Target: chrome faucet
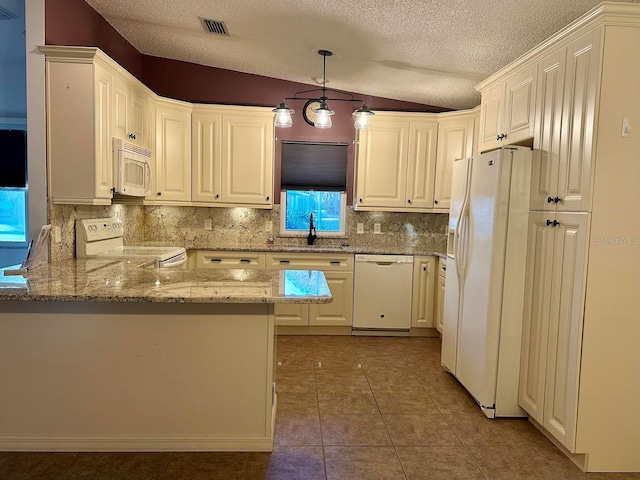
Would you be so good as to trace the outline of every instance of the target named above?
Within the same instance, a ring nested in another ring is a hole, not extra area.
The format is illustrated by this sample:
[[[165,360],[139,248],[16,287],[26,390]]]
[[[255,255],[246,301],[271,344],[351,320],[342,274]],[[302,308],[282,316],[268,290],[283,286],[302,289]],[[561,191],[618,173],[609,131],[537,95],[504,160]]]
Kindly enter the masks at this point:
[[[313,213],[310,213],[309,222],[309,230],[308,241],[308,245],[313,245],[314,242],[317,237],[316,232],[316,227],[314,226],[313,217]]]

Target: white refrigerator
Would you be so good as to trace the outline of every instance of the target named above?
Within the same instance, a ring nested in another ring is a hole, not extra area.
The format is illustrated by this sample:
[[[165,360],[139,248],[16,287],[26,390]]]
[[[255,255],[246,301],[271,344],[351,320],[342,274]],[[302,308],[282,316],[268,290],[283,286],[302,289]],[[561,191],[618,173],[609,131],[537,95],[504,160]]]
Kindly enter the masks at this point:
[[[530,149],[523,147],[508,147],[471,158],[456,160],[453,167],[452,192],[447,248],[447,274],[445,286],[444,317],[442,340],[442,363],[471,394],[488,418],[500,417],[527,416],[517,404],[523,307],[532,154]]]

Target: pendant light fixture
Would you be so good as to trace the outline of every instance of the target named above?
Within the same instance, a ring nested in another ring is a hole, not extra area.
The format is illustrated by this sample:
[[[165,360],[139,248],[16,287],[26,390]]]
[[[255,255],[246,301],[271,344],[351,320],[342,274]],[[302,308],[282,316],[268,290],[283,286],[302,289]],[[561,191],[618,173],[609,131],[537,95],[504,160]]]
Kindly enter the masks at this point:
[[[307,90],[295,93],[293,97],[286,97],[277,107],[272,110],[274,113],[274,126],[281,128],[286,128],[291,127],[293,122],[291,115],[295,111],[286,105],[286,100],[294,101],[305,100],[306,104],[303,108],[303,116],[306,122],[318,128],[326,129],[332,127],[332,122],[331,117],[335,112],[329,108],[327,101],[344,101],[361,103],[360,108],[353,112],[354,122],[355,129],[365,129],[369,127],[370,123],[370,117],[375,114],[366,105],[363,101],[355,98],[351,93],[340,90],[326,88],[326,58],[332,55],[332,52],[327,50],[319,50],[317,53],[323,57],[323,65],[322,88]],[[314,92],[321,92],[320,97],[313,97],[309,96]],[[340,95],[343,97],[328,97],[327,93]]]

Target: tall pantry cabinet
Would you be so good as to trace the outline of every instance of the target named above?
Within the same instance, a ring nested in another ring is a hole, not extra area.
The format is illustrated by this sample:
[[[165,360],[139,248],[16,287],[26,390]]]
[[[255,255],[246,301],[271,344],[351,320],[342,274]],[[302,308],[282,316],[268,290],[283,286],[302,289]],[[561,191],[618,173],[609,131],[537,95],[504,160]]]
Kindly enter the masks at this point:
[[[640,334],[640,217],[636,210],[640,203],[640,34],[640,5],[603,3],[497,74],[501,79],[526,64],[538,64],[532,195],[527,254],[527,290],[524,314],[519,401],[534,423],[585,471],[640,471],[640,376],[640,350],[637,345]],[[490,88],[491,78],[479,87]]]

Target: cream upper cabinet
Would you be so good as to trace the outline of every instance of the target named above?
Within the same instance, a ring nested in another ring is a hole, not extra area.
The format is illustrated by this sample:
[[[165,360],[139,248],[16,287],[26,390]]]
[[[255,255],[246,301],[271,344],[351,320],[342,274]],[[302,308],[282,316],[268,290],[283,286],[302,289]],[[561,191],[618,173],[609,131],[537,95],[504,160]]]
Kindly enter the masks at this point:
[[[112,115],[113,120],[112,129],[113,136],[146,148],[150,148],[152,105],[151,95],[145,92],[144,88],[138,83],[118,74],[114,75]]]
[[[530,209],[535,210],[542,210],[555,211],[556,205],[554,199],[558,194],[558,179],[560,163],[561,130],[566,62],[566,48],[563,48],[545,57],[539,64],[538,91],[536,113],[536,135],[534,141]]]
[[[566,77],[562,115],[562,124],[557,196],[559,200],[557,207],[558,211],[591,211],[590,192],[592,181],[592,158],[595,153],[594,146],[596,103],[599,85],[600,65],[600,52],[602,29],[596,29],[570,43],[567,49]]]
[[[530,218],[527,260],[527,273],[519,397],[519,403],[525,410],[571,452],[575,452],[579,376],[586,276],[587,240],[590,218],[589,213],[559,213],[531,212]]]
[[[453,162],[457,159],[470,157],[473,153],[474,113],[454,114],[439,114],[438,119],[438,133],[435,180],[435,192],[433,204],[435,208],[450,209]]]
[[[192,201],[198,205],[227,206],[242,205],[260,208],[271,208],[273,200],[274,133],[272,111],[257,107],[194,106],[192,139],[193,145],[193,184]]]
[[[436,324],[434,316],[434,302],[435,298],[434,294],[436,275],[437,261],[437,257],[429,256],[416,256],[414,259],[414,265],[412,295],[412,316],[411,327],[423,327],[434,328]]]
[[[191,104],[161,99],[157,102],[155,112],[155,120],[156,126],[153,177],[154,188],[147,199],[156,203],[165,204],[188,204],[191,200]]]
[[[357,154],[357,173],[355,203],[355,208],[361,210],[412,211],[433,208],[434,177],[437,140],[437,123],[435,114],[422,114],[424,115],[378,112],[372,122],[371,129],[359,130]]]
[[[46,56],[47,160],[48,194],[54,203],[70,204],[107,205],[111,203],[113,185],[112,135],[113,73],[103,64],[106,57],[96,49],[82,49],[71,47],[40,47]]]
[[[479,151],[485,151],[497,148],[503,145],[518,143],[534,136],[535,107],[537,78],[537,63],[515,72],[496,84],[489,87],[481,86],[481,108],[480,141]]]

